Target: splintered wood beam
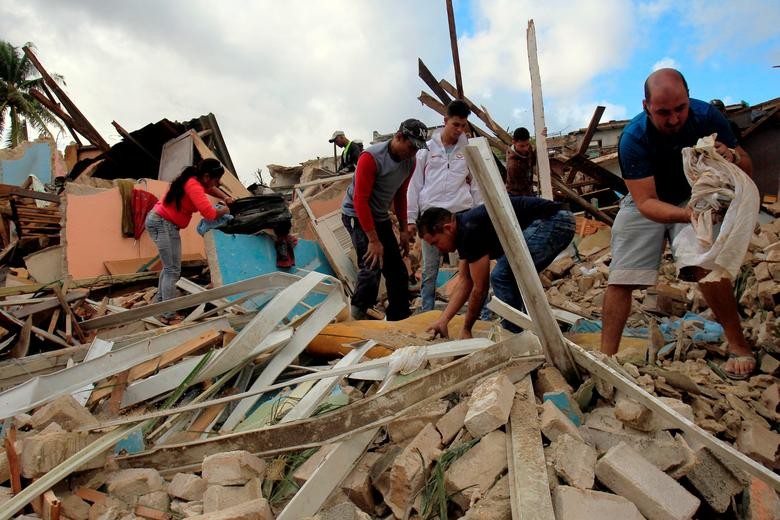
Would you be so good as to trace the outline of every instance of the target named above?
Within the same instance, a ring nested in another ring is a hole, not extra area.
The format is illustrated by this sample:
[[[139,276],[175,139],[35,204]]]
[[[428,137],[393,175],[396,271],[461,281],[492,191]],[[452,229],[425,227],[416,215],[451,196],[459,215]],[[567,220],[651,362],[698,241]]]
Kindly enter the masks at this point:
[[[446,106],[453,100],[440,85],[431,72],[419,57],[418,59],[418,75],[438,98],[441,103]]]
[[[464,91],[462,81],[457,39],[457,33],[452,0],[446,0],[446,4],[449,30],[450,39],[457,90],[457,98],[462,99],[464,98]]]
[[[601,118],[605,110],[605,107],[598,105],[595,110],[591,120],[584,135],[577,153],[579,155],[584,155],[587,150],[592,139],[596,131]]]
[[[475,115],[486,124],[489,129],[506,145],[510,145],[512,142],[511,135],[510,135],[492,120],[485,110],[474,103],[467,97],[464,96],[460,99],[465,102],[469,107],[474,115]],[[456,92],[454,87],[443,78],[439,83],[446,91],[452,94]]]
[[[63,295],[63,290],[58,287],[54,287],[53,291],[59,302],[72,323],[72,327],[78,338],[80,343],[86,343],[86,338],[81,328],[73,311]],[[67,288],[63,287],[67,293]]]
[[[464,151],[471,172],[477,180],[488,212],[513,273],[519,290],[532,317],[540,326],[537,331],[548,361],[555,365],[573,386],[579,383],[579,376],[571,354],[564,344],[564,339],[555,319],[538,275],[508,194],[486,142],[478,138],[470,140]]]
[[[525,520],[555,520],[547,472],[536,402],[531,377],[527,376],[516,385],[517,389],[507,425],[507,446],[510,499],[513,518]]]
[[[555,176],[552,176],[551,180],[554,187],[562,193],[567,198],[582,206],[585,211],[593,216],[597,219],[611,226],[614,221],[610,216],[594,206],[588,201],[574,190],[570,188],[561,180]]]
[[[24,53],[40,73],[46,85],[51,89],[75,122],[87,132],[84,136],[89,139],[91,143],[103,151],[108,151],[110,147],[95,128],[89,122],[46,70],[28,46],[23,47]]]
[[[549,200],[553,199],[552,185],[550,180],[551,174],[548,155],[545,131],[546,126],[545,122],[541,81],[538,61],[535,28],[533,20],[528,20],[527,37],[528,56],[531,81],[532,100],[537,158],[541,196]]]
[[[446,106],[425,91],[421,91],[421,93],[418,99],[421,103],[432,109],[436,112],[443,116],[446,115]]]

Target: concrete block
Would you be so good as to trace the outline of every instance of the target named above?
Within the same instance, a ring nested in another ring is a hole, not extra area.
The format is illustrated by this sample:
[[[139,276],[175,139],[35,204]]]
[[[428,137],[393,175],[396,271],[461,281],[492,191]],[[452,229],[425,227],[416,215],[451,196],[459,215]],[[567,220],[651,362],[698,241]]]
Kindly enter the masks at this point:
[[[208,486],[203,496],[204,514],[212,513],[240,504],[262,498],[261,480],[257,478],[249,480],[244,486],[233,486],[211,485]]]
[[[90,435],[85,432],[76,432],[55,431],[48,433],[41,433],[25,437],[22,441],[22,449],[20,457],[21,473],[26,478],[36,478],[40,477],[88,445],[98,437],[94,435]],[[101,468],[105,464],[106,456],[104,452],[83,465],[77,471]]]
[[[550,366],[537,370],[534,385],[534,389],[535,395],[543,395],[549,392],[565,392],[573,395],[573,389],[568,383],[559,370],[556,367]]]
[[[41,430],[53,422],[57,423],[64,429],[70,431],[78,428],[96,426],[98,423],[97,419],[84,407],[77,402],[70,394],[60,397],[41,407],[31,417],[30,422],[33,428],[37,430]]]
[[[328,453],[334,449],[336,445],[330,444],[321,447],[300,465],[293,474],[293,478],[300,486],[312,476],[314,472],[324,460]]]
[[[595,478],[595,467],[597,459],[596,450],[582,441],[564,433],[557,438],[551,445],[551,450],[553,466],[557,475],[561,477],[566,483],[580,489],[592,489]]]
[[[586,415],[585,424],[589,429],[607,432],[620,433],[625,430],[623,423],[615,417],[615,411],[614,407],[603,406],[601,407],[595,408]]]
[[[512,518],[510,494],[508,480],[508,476],[504,474],[488,491],[486,495],[469,508],[461,520],[507,520]]]
[[[188,518],[203,515],[203,505],[202,501],[182,501],[173,499],[170,507],[171,511],[184,518]]]
[[[644,516],[651,520],[690,520],[700,507],[700,501],[673,479],[658,469],[640,455],[637,451],[622,442],[611,449],[596,463],[596,475],[600,482],[615,493],[633,502]]]
[[[321,520],[371,520],[371,516],[370,516],[352,503],[347,501],[341,503],[329,508],[323,508],[314,518]]]
[[[617,432],[602,431],[585,425],[584,429],[592,441],[594,446],[600,454],[606,453],[609,449],[623,442],[633,447],[646,459],[659,469],[667,473],[682,467],[687,463],[693,461],[693,453],[681,437],[679,439],[672,436],[668,431],[644,432],[627,429]],[[681,476],[674,474],[674,478]]]
[[[486,435],[475,445],[452,464],[445,473],[445,488],[448,494],[454,494],[453,500],[464,509],[468,507],[472,499],[483,496],[493,483],[497,477],[507,469],[506,434],[502,431],[495,430]]]
[[[435,424],[447,411],[448,405],[447,401],[441,400],[429,404],[412,414],[400,418],[387,424],[387,432],[392,442],[401,443],[412,438],[418,434],[426,424],[432,423]]]
[[[440,419],[436,423],[436,427],[441,435],[443,445],[448,445],[455,437],[459,431],[463,428],[466,415],[468,408],[468,404],[466,400],[462,400],[452,408]]]
[[[427,424],[420,432],[404,449],[394,461],[389,474],[389,488],[385,498],[385,502],[397,517],[401,518],[423,485],[426,470],[440,454],[441,437],[435,427],[431,424]]]
[[[163,512],[168,512],[170,508],[170,498],[167,492],[161,490],[159,491],[155,491],[138,497],[137,505],[148,507],[155,510]]]
[[[550,401],[542,403],[542,413],[540,419],[541,431],[549,441],[555,441],[561,434],[567,433],[583,442],[583,438],[578,429],[561,410]]]
[[[130,505],[119,499],[109,496],[104,501],[92,504],[89,511],[88,520],[118,520],[126,515],[130,513]]]
[[[189,517],[193,520],[273,520],[274,517],[267,500],[261,498],[260,498],[232,506],[217,512],[202,514],[204,515]]]
[[[60,497],[61,503],[61,514],[72,520],[88,520],[89,516],[90,504],[85,501],[76,495],[72,494]]]
[[[772,375],[776,376],[780,370],[780,360],[779,360],[770,354],[767,353],[762,356],[760,367],[761,372]]]
[[[482,381],[475,387],[468,401],[468,409],[464,422],[465,427],[475,437],[480,437],[506,424],[514,398],[515,389],[508,377],[502,374],[497,374]]]
[[[352,502],[364,511],[368,513],[373,513],[375,506],[374,493],[370,475],[372,468],[383,455],[373,452],[366,452],[350,473],[341,484],[342,489]]]
[[[777,520],[780,516],[780,500],[774,489],[761,480],[755,477],[751,477],[750,484],[746,492],[744,501],[745,511],[744,520]]]
[[[168,494],[173,497],[189,501],[199,501],[203,499],[203,495],[207,487],[206,480],[196,475],[187,473],[176,473],[168,486]]]
[[[107,483],[107,490],[109,494],[120,499],[129,504],[134,505],[139,496],[148,494],[157,491],[165,491],[165,483],[157,470],[150,468],[132,468],[120,470],[111,475]]]
[[[729,469],[724,466],[707,448],[703,447],[696,452],[696,460],[692,468],[688,471],[686,478],[698,492],[699,496],[710,505],[712,509],[723,514],[730,506],[732,496],[742,492],[744,486]]]
[[[573,398],[570,393],[564,392],[548,392],[543,395],[543,402],[551,401],[578,427],[582,425],[584,421],[584,416],[577,402]]]
[[[676,425],[652,411],[643,405],[621,394],[618,394],[615,407],[615,417],[621,421],[626,425],[638,430],[648,432],[662,430],[677,429]],[[665,397],[658,398],[676,412],[694,422],[694,417],[693,410],[691,406],[677,399]]]
[[[644,520],[643,516],[632,502],[620,496],[598,491],[578,489],[574,487],[559,485],[552,491],[553,505],[556,518],[570,520]]]
[[[780,435],[755,422],[745,420],[742,423],[741,429],[737,439],[736,445],[739,450],[750,457],[762,463],[773,467],[777,458],[778,447],[780,444]]]
[[[219,453],[206,457],[202,464],[202,477],[211,485],[242,485],[254,478],[263,478],[267,466],[263,460],[244,450],[229,452]]]

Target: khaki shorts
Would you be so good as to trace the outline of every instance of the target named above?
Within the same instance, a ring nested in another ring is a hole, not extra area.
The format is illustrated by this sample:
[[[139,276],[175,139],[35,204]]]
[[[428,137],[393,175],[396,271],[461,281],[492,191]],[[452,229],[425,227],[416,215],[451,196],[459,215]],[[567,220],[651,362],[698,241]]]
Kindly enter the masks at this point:
[[[656,284],[661,260],[667,239],[671,245],[675,236],[686,226],[691,224],[677,223],[664,224],[652,221],[641,215],[630,194],[621,201],[620,208],[612,227],[611,245],[612,257],[608,284],[613,285],[627,285],[652,286]],[[684,202],[679,207],[684,207],[688,202]],[[676,256],[673,248],[672,255]]]

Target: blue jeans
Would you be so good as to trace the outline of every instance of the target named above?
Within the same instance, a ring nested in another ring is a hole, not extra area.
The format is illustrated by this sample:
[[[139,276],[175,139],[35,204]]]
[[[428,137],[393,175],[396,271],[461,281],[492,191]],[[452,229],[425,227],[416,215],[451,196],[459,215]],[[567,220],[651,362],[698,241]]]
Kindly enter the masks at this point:
[[[559,253],[565,249],[572,241],[575,231],[575,219],[571,212],[562,210],[548,218],[535,220],[528,227],[523,230],[523,235],[534,263],[536,271],[540,272],[552,263]],[[525,307],[515,278],[507,258],[504,254],[498,260],[490,276],[491,284],[495,296],[504,302],[521,311],[525,311]],[[501,324],[505,329],[518,333],[521,329],[507,320],[502,320]]]
[[[437,248],[422,240],[422,271],[421,294],[421,311],[429,311],[434,309],[436,296],[436,283],[442,254]]]
[[[162,265],[155,302],[161,302],[174,298],[176,294],[176,284],[180,277],[182,252],[179,228],[153,211],[148,214],[145,226],[151,238],[157,246]],[[176,312],[167,312],[162,315],[165,319],[175,317]]]
[[[381,276],[384,275],[386,284],[388,303],[386,314],[387,321],[397,321],[407,318],[411,313],[409,307],[408,273],[400,252],[398,243],[390,220],[380,221],[375,221],[375,230],[383,247],[383,268],[370,268],[365,263],[363,259],[368,247],[368,237],[362,229],[357,217],[342,215],[342,222],[349,233],[356,253],[358,266],[358,277],[356,287],[352,299],[352,305],[364,312],[376,303],[380,284]]]

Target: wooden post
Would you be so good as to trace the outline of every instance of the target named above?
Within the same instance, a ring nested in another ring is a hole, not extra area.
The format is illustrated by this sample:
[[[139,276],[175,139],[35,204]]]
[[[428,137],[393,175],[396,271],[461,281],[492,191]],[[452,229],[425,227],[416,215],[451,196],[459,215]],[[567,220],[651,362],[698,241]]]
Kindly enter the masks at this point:
[[[578,382],[579,377],[573,360],[551,310],[526,243],[522,236],[522,231],[512,207],[507,191],[496,166],[486,140],[473,137],[465,148],[465,153],[469,168],[478,181],[486,206],[529,312],[535,323],[540,325],[535,329],[540,339],[548,361],[556,366],[574,387]]]
[[[541,196],[552,201],[553,195],[551,181],[551,174],[545,134],[544,129],[546,127],[545,123],[541,82],[537,54],[535,30],[533,19],[528,21],[527,40],[529,67],[530,71],[534,125]]]
[[[456,30],[452,0],[446,0],[447,13],[451,46],[457,90],[457,95],[458,99],[463,99],[464,95],[459,58],[457,39],[457,32]]]
[[[15,447],[16,437],[16,428],[12,425],[7,431],[4,441],[5,452],[8,461],[11,485],[12,491],[14,495],[20,493],[22,489],[21,484],[21,467],[18,454]]]

